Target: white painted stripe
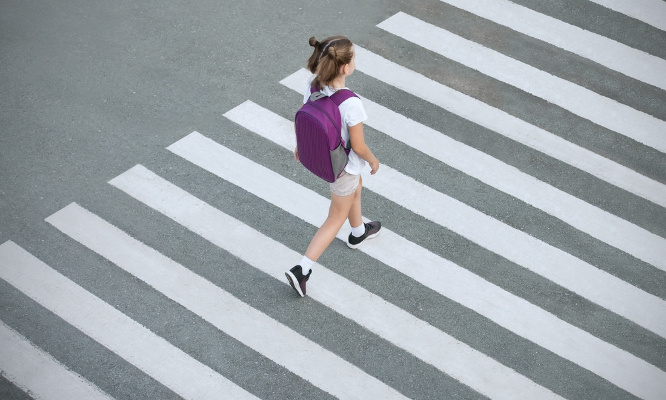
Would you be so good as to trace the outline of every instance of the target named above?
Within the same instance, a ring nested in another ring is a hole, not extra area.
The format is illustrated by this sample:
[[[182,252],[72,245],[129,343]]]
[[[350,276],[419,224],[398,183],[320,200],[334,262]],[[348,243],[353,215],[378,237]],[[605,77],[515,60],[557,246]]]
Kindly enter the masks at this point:
[[[450,336],[320,265],[314,273],[316,278],[308,281],[308,296],[318,301],[380,336],[420,358],[465,384],[493,399],[508,399],[561,398],[544,388]],[[283,273],[301,258],[299,254],[283,245],[200,200],[142,167],[138,166],[112,180],[113,185],[260,270],[288,285]],[[171,149],[175,151],[182,148],[177,142]],[[179,209],[188,209],[187,214],[181,213]]]
[[[666,32],[666,3],[662,0],[589,0],[596,3],[639,20]]]
[[[111,350],[167,387],[186,399],[221,398],[257,399],[255,397],[163,339],[48,266],[12,242],[7,242],[0,246],[0,277],[67,322]]]
[[[360,250],[437,292],[475,311],[511,331],[579,365],[628,390],[642,391],[636,380],[646,376],[655,377],[663,372],[630,354],[606,343],[578,328],[572,326],[519,297],[497,287],[465,269],[399,236],[387,228],[383,228],[381,238],[363,245]],[[195,132],[168,148],[175,153],[208,171],[279,207],[313,225],[319,225],[325,217],[329,200],[235,153],[215,142]],[[277,132],[275,136],[289,137],[279,125],[266,125],[267,131]],[[235,109],[224,115],[233,120],[243,119],[247,116]],[[345,240],[349,229],[348,223],[338,235],[338,239]],[[253,120],[262,119],[269,115],[255,114]],[[284,129],[292,129],[294,124],[286,123]],[[419,268],[414,268],[414,259],[419,259]]]
[[[71,399],[88,399],[93,400],[112,399],[112,397],[105,393],[96,386],[62,364],[47,353],[35,346],[24,337],[9,327],[4,322],[0,321],[0,371],[3,376],[32,397],[36,399],[52,400]]]
[[[370,117],[366,124],[430,156],[556,217],[579,230],[653,265],[666,272],[666,239],[663,238],[579,199],[480,151],[448,137],[433,129],[416,122],[362,97],[367,112]],[[307,85],[310,74],[304,69],[282,80],[283,84],[298,92]],[[662,185],[664,200],[666,202],[666,185]]]
[[[506,83],[532,94],[593,122],[660,151],[666,153],[666,122],[568,81],[545,72],[445,30],[400,12],[376,26],[391,33]]]
[[[408,209],[516,263],[666,338],[666,302],[627,283],[569,254],[480,212],[455,199],[434,190],[384,164],[381,173],[372,176],[365,174],[364,186]],[[293,137],[293,123],[279,116],[268,117],[272,112],[257,106],[248,111],[240,106],[224,114],[231,120],[270,140],[278,136]],[[269,122],[277,118],[283,121],[278,125],[265,125],[263,121]]]
[[[440,0],[446,3],[522,33],[586,58],[633,78],[666,90],[666,61],[662,59],[600,35],[537,12],[507,0]],[[636,1],[628,0],[622,10],[617,10],[632,16],[632,12],[647,8],[635,6]],[[657,4],[661,4],[662,12],[660,23],[664,26],[666,19],[663,2],[650,0],[637,0],[649,3],[655,12]],[[618,2],[613,0],[591,0],[604,5]],[[659,19],[658,14],[647,13],[655,16]]]
[[[421,98],[475,123],[578,168],[611,183],[661,205],[666,201],[659,195],[663,189],[648,178],[638,174],[623,166],[567,141],[555,135],[478,100],[459,92],[355,45],[357,55],[356,60],[357,68],[364,73],[413,95]]]
[[[102,219],[73,203],[49,217],[47,221],[66,234],[148,284],[221,330],[279,364],[308,380],[322,389],[340,398],[405,398],[393,389],[341,358],[243,302],[210,282],[137,240]],[[172,213],[186,218],[197,213],[198,208],[206,204],[195,199],[193,203],[169,203]],[[251,245],[254,237],[238,224],[223,227],[238,241],[249,240],[245,245]],[[126,179],[129,175],[122,175],[110,182],[116,186],[131,185]],[[237,398],[229,392],[222,396],[203,396],[200,398]],[[135,173],[148,170],[139,167],[131,170]],[[168,195],[155,201],[169,201]],[[163,185],[161,189],[171,191],[171,187]]]

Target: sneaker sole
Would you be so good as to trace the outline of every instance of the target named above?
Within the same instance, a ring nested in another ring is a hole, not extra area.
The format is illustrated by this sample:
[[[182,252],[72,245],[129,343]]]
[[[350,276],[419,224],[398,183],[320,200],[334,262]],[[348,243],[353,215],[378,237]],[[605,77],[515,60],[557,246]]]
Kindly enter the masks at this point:
[[[290,271],[286,271],[285,274],[292,288],[298,293],[300,297],[304,297],[304,295],[301,290],[297,279]]]
[[[355,245],[350,243],[351,242],[346,242],[348,247],[352,249],[356,249],[357,248],[363,243],[367,240],[372,239],[376,237],[381,233],[381,228],[378,232],[365,238],[363,241]]]

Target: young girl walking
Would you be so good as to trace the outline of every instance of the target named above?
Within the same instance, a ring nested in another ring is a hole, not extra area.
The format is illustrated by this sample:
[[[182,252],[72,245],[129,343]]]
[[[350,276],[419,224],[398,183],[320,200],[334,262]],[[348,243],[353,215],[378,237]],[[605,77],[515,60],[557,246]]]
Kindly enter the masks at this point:
[[[362,180],[360,175],[363,168],[369,163],[373,176],[377,171],[380,163],[364,141],[363,122],[368,118],[360,98],[353,96],[342,102],[339,106],[342,124],[341,133],[346,143],[351,142],[351,149],[346,167],[334,183],[330,183],[331,199],[328,217],[312,239],[300,263],[285,273],[289,283],[302,298],[306,293],[306,283],[311,275],[313,265],[333,240],[347,219],[352,229],[346,244],[351,248],[357,248],[364,240],[373,238],[378,235],[381,228],[380,222],[363,223],[361,205]],[[329,97],[339,90],[346,89],[346,78],[355,71],[355,56],[352,42],[344,36],[332,36],[319,43],[313,36],[308,43],[315,49],[307,62],[307,68],[316,76],[305,92],[303,103],[308,101],[312,86]],[[299,160],[297,147],[294,151],[295,159]]]

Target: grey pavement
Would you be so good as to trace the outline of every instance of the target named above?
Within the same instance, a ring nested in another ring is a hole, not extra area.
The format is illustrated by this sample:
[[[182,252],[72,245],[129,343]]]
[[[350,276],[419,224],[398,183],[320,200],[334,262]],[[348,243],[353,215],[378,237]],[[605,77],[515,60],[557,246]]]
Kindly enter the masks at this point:
[[[316,229],[274,205],[204,171],[165,149],[195,130],[246,157],[326,197],[328,190],[283,151],[222,115],[248,99],[288,119],[299,108],[299,96],[278,82],[304,66],[310,51],[308,37],[344,34],[365,48],[666,185],[666,155],[375,27],[400,10],[665,121],[666,92],[436,0],[230,2],[204,1],[0,1],[0,245],[10,240],[66,277],[249,392],[262,399],[329,398],[333,396],[217,328],[48,224],[45,219],[73,201],[240,299],[412,399],[485,398],[480,393],[360,325],[311,299],[296,299],[288,287],[109,185],[108,181],[139,164],[271,238],[302,254]],[[351,252],[338,240],[319,259],[328,268],[566,399],[622,399],[635,397],[620,387],[504,328],[367,255]],[[364,191],[364,214],[426,249],[666,372],[666,339],[371,191]],[[666,299],[666,273],[572,227],[542,211],[366,127],[367,140],[379,160],[426,185],[572,255],[662,300]],[[347,85],[380,103],[663,238],[666,234],[666,213],[662,207],[360,72],[352,76]],[[5,281],[0,279],[0,320],[70,369],[117,399],[179,398],[175,392],[51,312]],[[518,0],[520,4],[666,60],[666,33],[591,2]],[[31,398],[4,375],[0,379],[0,399]]]

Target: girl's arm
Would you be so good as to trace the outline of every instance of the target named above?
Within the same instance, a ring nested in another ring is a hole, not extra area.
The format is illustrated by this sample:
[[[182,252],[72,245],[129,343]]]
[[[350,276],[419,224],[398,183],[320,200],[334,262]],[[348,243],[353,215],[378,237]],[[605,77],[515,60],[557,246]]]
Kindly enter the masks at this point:
[[[371,168],[371,174],[375,174],[379,167],[379,162],[365,142],[364,138],[363,127],[363,123],[359,123],[359,124],[349,127],[349,132],[352,148],[356,154],[369,163]]]

